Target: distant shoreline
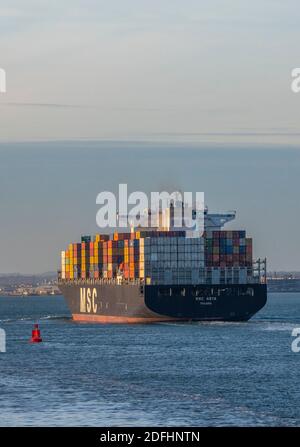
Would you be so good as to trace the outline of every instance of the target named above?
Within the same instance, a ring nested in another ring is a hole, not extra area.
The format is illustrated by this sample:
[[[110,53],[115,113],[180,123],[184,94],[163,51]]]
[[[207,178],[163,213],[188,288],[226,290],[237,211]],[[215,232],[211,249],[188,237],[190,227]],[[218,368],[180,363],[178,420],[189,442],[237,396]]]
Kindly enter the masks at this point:
[[[37,294],[31,295],[26,295],[8,294],[0,294],[0,298],[24,298],[24,299],[33,297],[36,298],[40,298],[53,297],[62,296],[62,294],[60,293],[58,294],[47,294],[35,295]]]

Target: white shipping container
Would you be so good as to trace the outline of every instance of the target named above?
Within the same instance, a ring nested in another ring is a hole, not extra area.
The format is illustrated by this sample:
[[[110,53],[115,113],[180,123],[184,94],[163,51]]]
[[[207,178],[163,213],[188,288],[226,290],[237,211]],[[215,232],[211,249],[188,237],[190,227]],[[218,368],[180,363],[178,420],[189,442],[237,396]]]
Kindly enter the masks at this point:
[[[220,282],[220,269],[218,268],[214,268],[212,272],[212,283],[215,284],[219,284]]]
[[[152,261],[157,261],[158,259],[158,254],[154,252],[152,252],[151,255],[150,259],[152,263]]]
[[[247,269],[245,268],[240,268],[239,273],[239,283],[242,284],[246,283],[247,281]]]
[[[196,284],[199,282],[199,270],[195,268],[192,269],[191,278],[193,283]]]

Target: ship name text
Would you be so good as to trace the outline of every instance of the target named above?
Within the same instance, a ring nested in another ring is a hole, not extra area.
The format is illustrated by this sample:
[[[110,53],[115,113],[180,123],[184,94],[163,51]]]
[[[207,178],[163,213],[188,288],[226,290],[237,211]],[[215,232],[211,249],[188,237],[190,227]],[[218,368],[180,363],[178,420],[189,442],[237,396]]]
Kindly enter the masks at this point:
[[[90,289],[92,288],[80,288],[80,312],[83,313],[94,313],[94,315],[97,311],[97,307],[98,307],[96,302],[97,298],[97,292],[96,288]]]

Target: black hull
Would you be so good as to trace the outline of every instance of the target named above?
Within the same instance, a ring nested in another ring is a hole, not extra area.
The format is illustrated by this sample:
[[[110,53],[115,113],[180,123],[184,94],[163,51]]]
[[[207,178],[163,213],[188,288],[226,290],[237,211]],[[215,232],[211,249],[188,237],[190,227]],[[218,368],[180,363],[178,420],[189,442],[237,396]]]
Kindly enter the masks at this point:
[[[66,282],[59,285],[70,309],[74,320],[79,321],[105,323],[144,323],[164,321],[247,321],[265,305],[267,300],[267,286],[263,284],[231,285],[200,285],[196,286],[188,285],[173,286],[161,285],[148,285],[144,286],[127,284],[123,285],[109,284],[77,284],[70,282]]]

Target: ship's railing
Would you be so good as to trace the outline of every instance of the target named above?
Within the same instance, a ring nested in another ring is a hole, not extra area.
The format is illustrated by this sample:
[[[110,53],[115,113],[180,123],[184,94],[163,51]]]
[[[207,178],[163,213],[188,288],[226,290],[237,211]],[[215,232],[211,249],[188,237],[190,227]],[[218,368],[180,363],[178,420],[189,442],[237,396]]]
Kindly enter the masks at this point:
[[[69,285],[67,284],[82,285],[86,286],[89,285],[110,285],[108,284],[115,285],[126,285],[124,284],[133,285],[142,285],[144,284],[144,280],[138,279],[133,279],[129,280],[125,279],[120,280],[116,278],[105,278],[93,279],[89,278],[85,279],[62,279],[60,276],[58,279],[58,285],[64,285],[62,284]]]
[[[260,258],[254,261],[253,260],[253,265],[244,278],[237,278],[235,275],[234,270],[238,271],[240,269],[234,268],[225,270],[225,275],[219,275],[217,279],[215,278],[213,270],[218,270],[218,268],[206,267],[208,268],[203,269],[203,277],[195,283],[204,285],[213,284],[233,284],[237,283],[242,284],[266,284],[267,280],[267,263],[266,258],[262,259]],[[171,282],[167,282],[163,279],[154,277],[143,279],[125,279],[122,274],[118,274],[117,277],[111,278],[104,278],[94,279],[90,278],[84,279],[79,278],[77,279],[62,279],[60,270],[58,273],[58,285],[61,284],[92,285],[112,284],[113,285],[142,285],[146,284],[157,285],[170,284],[179,285],[184,283],[189,284],[193,284],[192,278],[181,278],[171,279]]]

